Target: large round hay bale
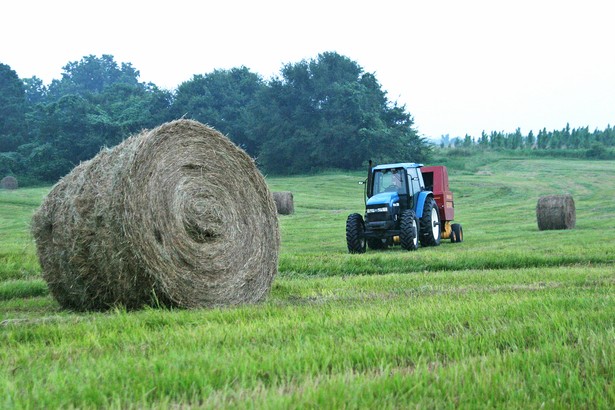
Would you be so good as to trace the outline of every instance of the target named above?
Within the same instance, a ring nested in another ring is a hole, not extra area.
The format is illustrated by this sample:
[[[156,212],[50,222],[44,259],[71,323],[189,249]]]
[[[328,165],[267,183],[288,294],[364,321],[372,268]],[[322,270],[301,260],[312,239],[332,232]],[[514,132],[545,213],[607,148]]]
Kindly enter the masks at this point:
[[[539,230],[551,230],[574,229],[576,221],[576,215],[575,204],[572,196],[568,194],[564,195],[553,195],[540,197],[537,204],[536,211],[537,221]]]
[[[0,182],[0,188],[5,189],[13,190],[18,188],[18,182],[16,178],[12,176],[7,176],[1,179]]]
[[[188,308],[224,306],[262,301],[266,297],[277,271],[279,244],[279,232],[275,205],[264,179],[250,157],[217,131],[195,121],[178,120],[131,137],[111,150],[104,150],[91,160],[79,165],[54,186],[33,218],[32,229],[44,277],[53,295],[63,307],[78,310],[103,310],[116,305],[134,308],[163,305]]]
[[[284,191],[280,192],[273,192],[273,198],[276,205],[277,210],[278,214],[285,215],[291,215],[294,211],[294,203],[293,196],[292,192]]]

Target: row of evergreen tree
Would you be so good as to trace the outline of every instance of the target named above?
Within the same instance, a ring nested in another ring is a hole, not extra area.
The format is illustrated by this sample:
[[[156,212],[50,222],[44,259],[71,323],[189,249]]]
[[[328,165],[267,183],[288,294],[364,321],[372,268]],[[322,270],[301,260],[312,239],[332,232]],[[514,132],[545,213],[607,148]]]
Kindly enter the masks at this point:
[[[266,172],[282,174],[303,173],[327,168],[356,169],[368,158],[384,161],[397,161],[402,158],[424,161],[431,146],[413,129],[413,119],[406,109],[389,100],[374,75],[366,72],[355,62],[337,53],[326,52],[313,59],[283,65],[279,76],[266,80],[244,67],[195,75],[175,90],[163,90],[154,84],[139,82],[139,71],[129,63],[117,64],[112,55],[88,56],[64,66],[62,76],[47,85],[37,77],[22,79],[8,65],[0,64],[0,175],[11,174],[35,181],[54,182],[80,162],[91,158],[103,147],[112,147],[131,135],[177,118],[191,118],[217,128],[246,150]]]
[[[603,130],[596,129],[590,132],[589,127],[571,128],[568,123],[562,130],[547,131],[545,127],[536,134],[532,130],[524,135],[519,127],[513,133],[499,132],[492,132],[488,134],[483,131],[478,139],[466,134],[463,139],[458,137],[452,139],[447,134],[440,139],[440,147],[445,148],[460,148],[525,150],[568,151],[572,154],[582,152],[586,157],[597,158],[608,158],[615,157],[615,153],[612,149],[615,145],[615,128],[609,125]]]

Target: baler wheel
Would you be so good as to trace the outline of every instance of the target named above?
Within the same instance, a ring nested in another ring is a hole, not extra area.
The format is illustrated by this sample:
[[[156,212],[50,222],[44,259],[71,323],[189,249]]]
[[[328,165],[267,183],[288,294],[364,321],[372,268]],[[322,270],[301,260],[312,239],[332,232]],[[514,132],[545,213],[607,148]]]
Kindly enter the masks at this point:
[[[451,242],[454,243],[458,243],[463,242],[463,230],[461,224],[452,224],[451,227],[452,230],[451,235]]]

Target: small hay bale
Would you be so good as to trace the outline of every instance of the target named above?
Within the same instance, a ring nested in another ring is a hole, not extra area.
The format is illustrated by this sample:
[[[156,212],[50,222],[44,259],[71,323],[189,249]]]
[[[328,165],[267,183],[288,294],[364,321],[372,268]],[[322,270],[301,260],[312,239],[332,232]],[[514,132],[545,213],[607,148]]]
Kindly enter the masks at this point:
[[[572,196],[568,194],[563,195],[558,195],[544,196],[539,198],[536,209],[537,222],[539,230],[551,230],[574,229],[576,221],[576,215],[575,204]]]
[[[0,180],[0,188],[4,189],[13,190],[18,188],[18,182],[16,178],[12,176],[7,176]]]
[[[189,308],[224,306],[258,302],[266,297],[276,274],[280,239],[275,204],[263,177],[251,158],[220,133],[196,121],[178,120],[131,137],[111,150],[104,150],[92,159],[79,165],[55,185],[33,217],[32,229],[43,274],[53,295],[63,307],[76,310],[105,310],[116,305],[132,309],[149,305]]]
[[[283,191],[281,192],[273,192],[273,197],[277,210],[278,214],[285,215],[291,215],[294,211],[294,205],[293,196],[292,192]]]

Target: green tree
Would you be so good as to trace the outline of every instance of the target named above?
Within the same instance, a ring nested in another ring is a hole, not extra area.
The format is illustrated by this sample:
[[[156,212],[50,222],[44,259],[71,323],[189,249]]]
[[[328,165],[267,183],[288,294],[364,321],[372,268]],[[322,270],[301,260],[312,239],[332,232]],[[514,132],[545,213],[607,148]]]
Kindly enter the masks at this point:
[[[80,61],[67,64],[61,80],[54,80],[48,90],[35,78],[27,80],[29,98],[33,103],[27,118],[33,141],[19,150],[27,160],[28,166],[37,177],[50,182],[60,177],[81,161],[91,158],[104,146],[114,146],[128,136],[146,128],[152,128],[170,119],[171,92],[160,89],[153,84],[145,84],[138,81],[139,72],[128,63],[118,66],[109,54],[101,57],[87,56]],[[39,162],[40,157],[49,159],[45,164]]]
[[[61,155],[75,164],[93,157],[105,144],[105,125],[93,120],[103,114],[99,107],[92,104],[86,99],[77,95],[68,95],[61,98],[58,102],[50,104],[45,108],[47,116],[41,136],[44,143],[51,142]]]
[[[175,118],[186,117],[208,124],[226,135],[238,145],[245,149],[249,154],[255,156],[259,149],[259,143],[252,131],[252,125],[256,121],[251,113],[258,94],[266,85],[259,75],[251,72],[245,66],[228,70],[215,70],[211,73],[203,75],[195,75],[192,79],[181,84],[178,88],[171,109],[171,113]]]
[[[504,137],[502,133],[500,132],[491,131],[489,139],[491,148],[496,149],[504,147]]]
[[[532,130],[530,130],[527,136],[525,143],[526,147],[531,149],[535,147],[534,146],[536,142],[536,138]]]
[[[413,127],[413,120],[404,107],[390,102],[373,74],[367,73],[355,62],[336,53],[328,52],[319,55],[316,59],[285,65],[281,71],[281,77],[273,78],[261,93],[253,115],[260,120],[254,127],[262,146],[257,160],[269,171],[279,173],[294,173],[326,168],[357,169],[369,158],[379,161],[423,161],[428,151],[426,141],[419,137]]]
[[[62,78],[59,80],[53,80],[49,87],[49,97],[56,100],[66,95],[74,94],[82,96],[93,93],[100,93],[107,87],[113,84],[122,83],[138,86],[139,82],[138,80],[140,73],[129,63],[122,63],[120,68],[112,55],[102,55],[100,58],[93,55],[89,55],[76,62],[69,62],[63,69]]]
[[[23,79],[24,89],[25,87],[26,98],[29,105],[33,105],[45,102],[47,95],[48,90],[41,79],[35,76],[29,78]]]
[[[15,151],[17,147],[26,141],[26,133],[27,131],[25,119],[26,111],[26,102],[24,86],[14,70],[7,65],[0,63],[0,152],[8,152]]]
[[[516,149],[522,148],[523,144],[523,137],[520,128],[517,128],[514,133],[510,135],[508,139],[510,140],[509,147],[509,148]]]
[[[604,137],[602,141],[602,143],[606,145],[611,147],[615,146],[615,128],[611,127],[610,124],[609,124],[603,133]]]
[[[440,141],[440,147],[442,148],[449,147],[450,145],[450,135],[448,134],[444,134],[446,135],[442,135]]]
[[[562,148],[562,144],[563,140],[561,131],[556,130],[551,133],[550,132],[549,143],[548,148],[553,149],[558,149]]]
[[[546,128],[544,128],[539,131],[537,138],[537,147],[540,149],[545,149],[548,147],[549,143],[549,134],[547,133]]]
[[[485,131],[483,130],[481,133],[481,137],[479,138],[478,143],[481,148],[485,148],[489,146],[489,138]]]
[[[88,94],[87,98],[89,102],[98,108],[98,113],[89,117],[93,131],[98,132],[107,146],[115,145],[127,136],[138,132],[143,129],[151,129],[171,119],[169,110],[172,102],[172,94],[168,91],[160,89],[153,84],[134,84],[118,82],[106,86],[101,93]]]

